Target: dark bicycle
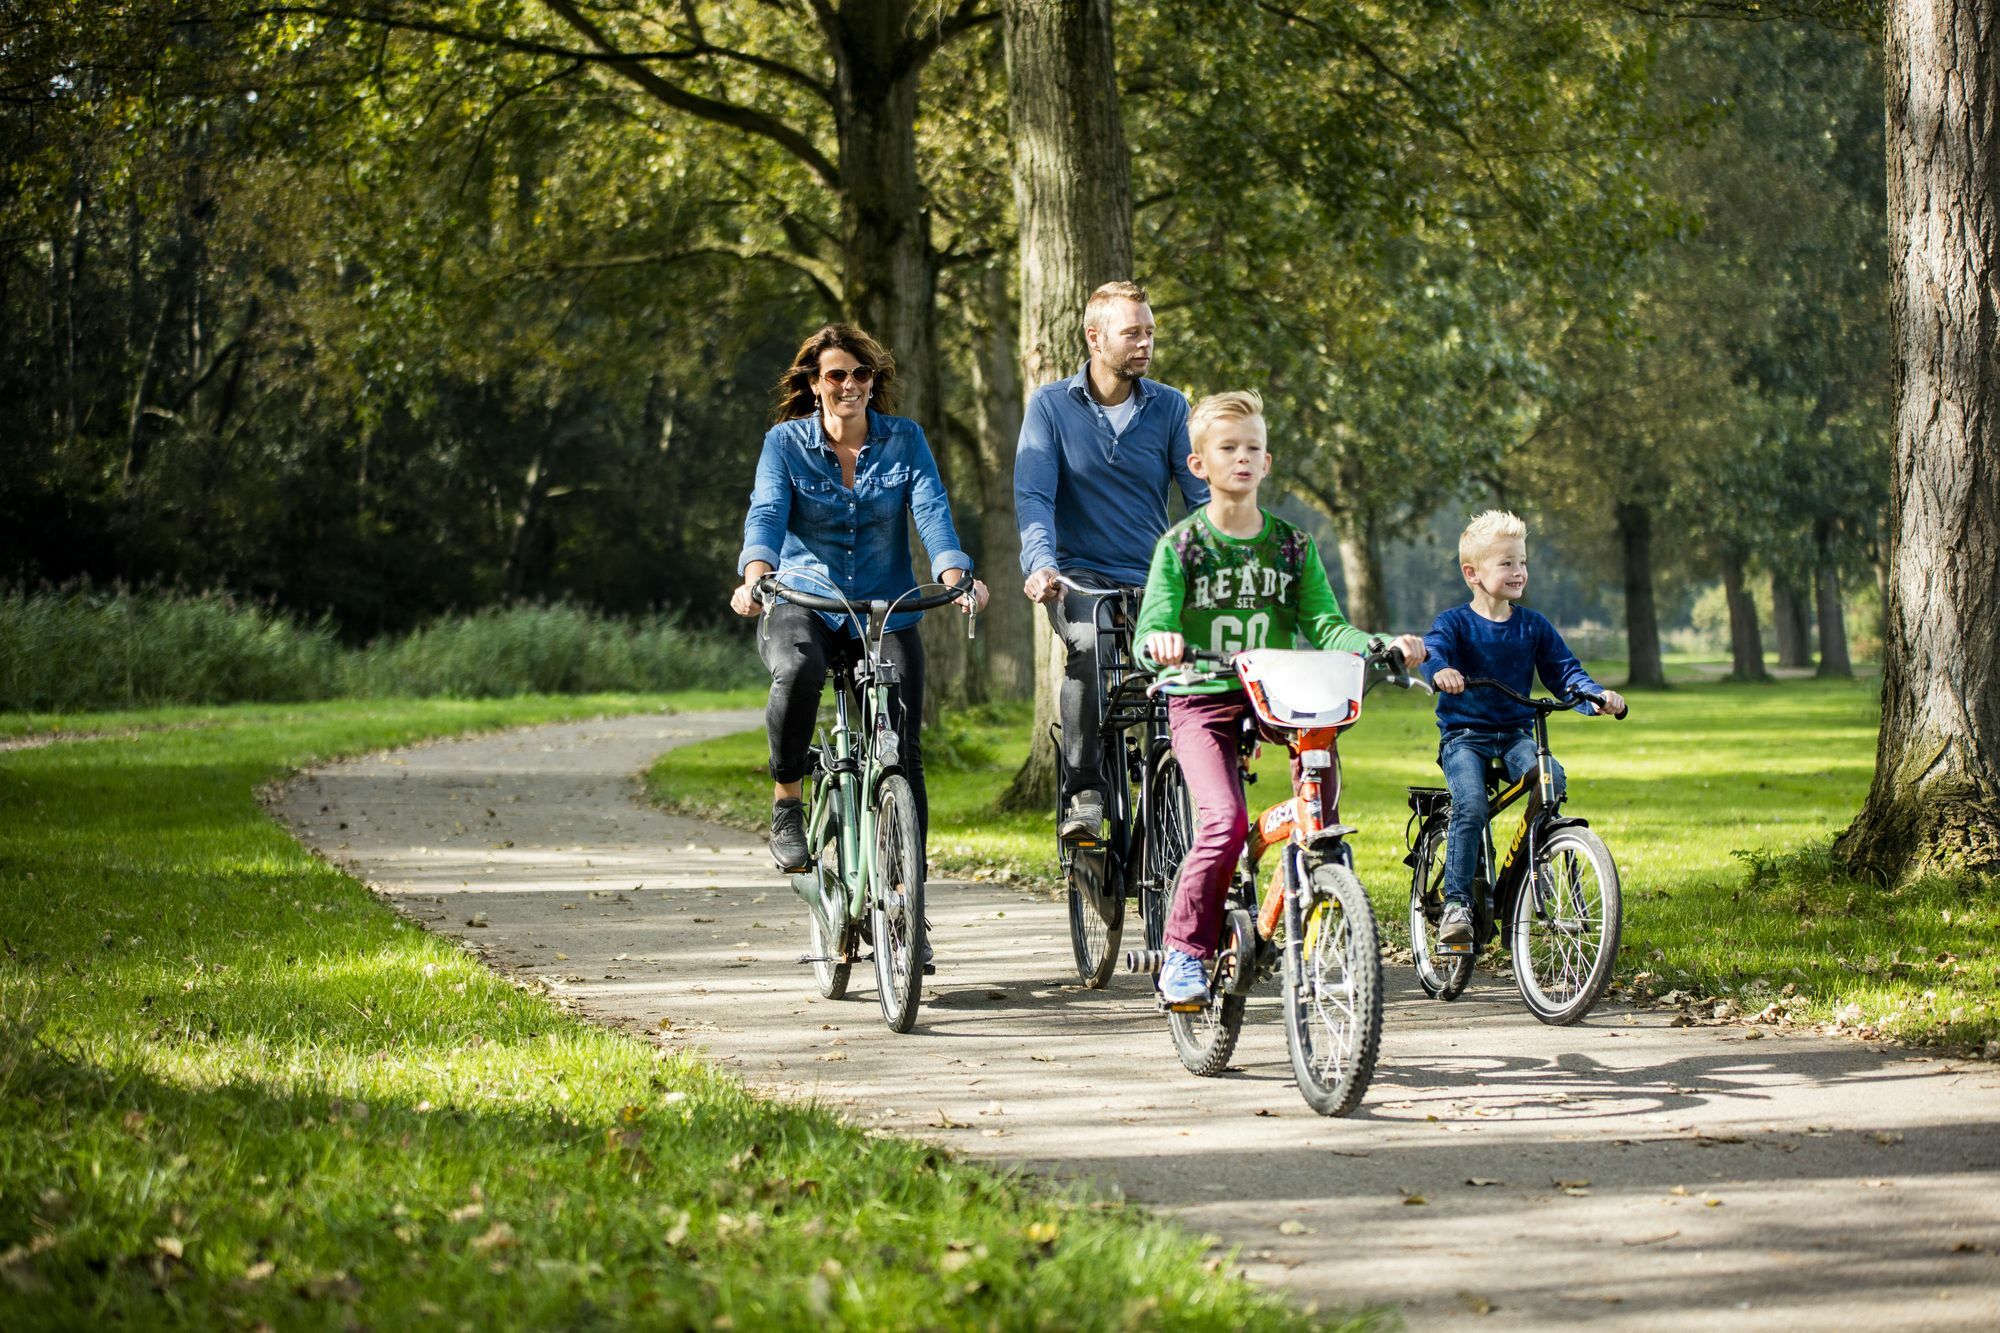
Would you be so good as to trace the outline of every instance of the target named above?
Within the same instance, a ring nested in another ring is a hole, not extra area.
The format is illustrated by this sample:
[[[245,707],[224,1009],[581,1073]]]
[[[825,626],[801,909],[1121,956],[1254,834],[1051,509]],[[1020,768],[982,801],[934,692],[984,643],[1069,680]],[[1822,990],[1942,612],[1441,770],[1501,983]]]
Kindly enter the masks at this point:
[[[900,741],[891,721],[889,701],[899,679],[897,666],[881,657],[887,619],[897,611],[925,611],[955,602],[971,592],[971,580],[934,594],[854,604],[839,594],[824,596],[781,584],[778,576],[815,574],[804,570],[783,570],[758,580],[756,592],[768,605],[779,597],[811,610],[845,614],[860,628],[860,652],[829,664],[835,699],[833,732],[817,736],[809,757],[810,786],[806,825],[812,864],[791,879],[795,891],[808,906],[811,953],[798,960],[812,965],[819,992],[830,1000],[845,996],[865,921],[871,933],[880,1004],[886,1024],[900,1034],[913,1028],[920,997],[925,952],[924,857],[913,792],[901,769]]]
[[[1409,787],[1412,884],[1409,913],[1412,954],[1419,983],[1428,995],[1449,1002],[1468,985],[1477,955],[1498,937],[1510,952],[1517,986],[1526,1006],[1539,1020],[1556,1026],[1574,1023],[1590,1011],[1613,975],[1622,926],[1622,898],[1617,868],[1607,847],[1582,818],[1562,814],[1563,795],[1556,792],[1547,735],[1547,718],[1555,712],[1606,705],[1602,696],[1582,691],[1568,699],[1530,698],[1491,678],[1470,678],[1466,687],[1492,688],[1535,710],[1536,767],[1510,783],[1497,761],[1490,761],[1486,774],[1490,815],[1473,884],[1474,938],[1470,943],[1446,944],[1439,939],[1450,806],[1449,790],[1433,787]],[[1527,806],[1504,856],[1497,859],[1489,821],[1525,798]]]
[[[1138,898],[1149,949],[1160,947],[1178,854],[1164,862],[1156,826],[1163,818],[1177,818],[1184,833],[1192,827],[1185,792],[1171,758],[1164,700],[1147,693],[1152,676],[1135,658],[1131,630],[1138,611],[1136,591],[1123,588],[1089,588],[1067,577],[1057,580],[1071,594],[1095,599],[1100,708],[1097,723],[1103,755],[1105,829],[1101,837],[1058,839],[1059,862],[1065,886],[1074,959],[1079,980],[1088,988],[1104,988],[1117,965],[1128,899]],[[1058,817],[1069,777],[1057,735]],[[1163,814],[1162,803],[1174,806]]]

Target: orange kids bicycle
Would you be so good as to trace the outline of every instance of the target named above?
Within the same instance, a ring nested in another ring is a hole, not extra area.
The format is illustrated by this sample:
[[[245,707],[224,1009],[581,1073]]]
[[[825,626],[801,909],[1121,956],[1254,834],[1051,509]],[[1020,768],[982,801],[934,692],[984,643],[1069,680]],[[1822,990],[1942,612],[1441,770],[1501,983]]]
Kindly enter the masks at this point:
[[[1190,651],[1185,668],[1161,675],[1153,687],[1215,679],[1232,672],[1244,687],[1251,706],[1242,737],[1246,753],[1260,737],[1286,745],[1291,757],[1292,795],[1259,815],[1232,886],[1206,997],[1185,1005],[1164,1005],[1181,1062],[1196,1075],[1213,1076],[1225,1070],[1240,1034],[1247,997],[1258,981],[1281,971],[1284,1018],[1293,1071],[1305,1102],[1319,1114],[1344,1116],[1358,1105],[1372,1077],[1379,1047],[1384,1005],[1377,925],[1346,840],[1358,830],[1337,821],[1341,778],[1335,738],[1358,719],[1366,692],[1381,681],[1428,690],[1427,684],[1407,673],[1400,651],[1379,642],[1364,656],[1346,652],[1257,649],[1231,654]],[[1172,766],[1155,831],[1175,866],[1190,847],[1194,824],[1183,777]],[[1127,954],[1128,971],[1155,974],[1165,957],[1159,947]],[[1257,859],[1274,847],[1279,855],[1260,903],[1257,891]],[[1167,905],[1161,894],[1161,923],[1147,922],[1149,942],[1158,942]]]

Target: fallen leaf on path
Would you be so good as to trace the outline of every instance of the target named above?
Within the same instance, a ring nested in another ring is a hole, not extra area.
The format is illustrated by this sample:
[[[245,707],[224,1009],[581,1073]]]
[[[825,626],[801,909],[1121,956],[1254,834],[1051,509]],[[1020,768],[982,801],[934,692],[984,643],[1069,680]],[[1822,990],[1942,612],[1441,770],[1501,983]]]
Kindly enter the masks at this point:
[[[1555,1188],[1562,1190],[1580,1189],[1589,1187],[1591,1183],[1589,1179],[1577,1179],[1571,1180],[1553,1179],[1552,1183]]]
[[[1483,1316],[1492,1313],[1496,1307],[1487,1297],[1468,1291],[1462,1291],[1457,1294],[1457,1299],[1461,1306],[1471,1313]]]
[[[960,1122],[953,1120],[945,1110],[939,1108],[935,1119],[927,1123],[932,1127],[943,1129],[962,1129],[972,1127],[968,1122]]]
[[[483,928],[488,927],[488,921],[485,913],[476,913],[465,921],[466,927]]]
[[[1467,1178],[1464,1184],[1475,1187],[1503,1186],[1506,1182],[1502,1180],[1485,1178]]]
[[[1296,1220],[1289,1219],[1278,1224],[1277,1229],[1280,1234],[1291,1236],[1297,1236],[1317,1234],[1314,1228]]]
[[[1688,1197],[1691,1193],[1685,1186],[1679,1185],[1669,1188],[1668,1194],[1679,1197]]]
[[[1675,1230],[1649,1237],[1625,1239],[1621,1243],[1627,1246],[1649,1245],[1671,1239],[1680,1235],[1680,1230]]]
[[[1875,1141],[1880,1145],[1889,1146],[1901,1143],[1905,1139],[1901,1132],[1881,1131],[1873,1135]]]
[[[1428,1200],[1424,1195],[1416,1193],[1405,1194],[1402,1200],[1404,1206],[1427,1206]]]
[[[1705,1198],[1703,1201],[1703,1207],[1714,1208],[1723,1206],[1724,1201],[1718,1198]]]

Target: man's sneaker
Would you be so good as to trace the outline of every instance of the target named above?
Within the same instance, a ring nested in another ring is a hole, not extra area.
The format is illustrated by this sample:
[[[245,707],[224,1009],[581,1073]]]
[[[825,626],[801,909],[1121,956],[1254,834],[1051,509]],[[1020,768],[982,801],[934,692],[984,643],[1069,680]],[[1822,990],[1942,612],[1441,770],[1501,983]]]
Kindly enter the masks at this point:
[[[1208,992],[1207,976],[1201,961],[1178,950],[1169,950],[1158,975],[1158,986],[1161,997],[1170,1004],[1188,1003],[1205,999]]]
[[[796,798],[779,798],[774,801],[771,819],[770,850],[779,870],[786,873],[801,873],[809,868],[810,861],[807,846],[803,800]]]
[[[1085,790],[1072,795],[1058,834],[1063,841],[1093,840],[1101,836],[1104,817],[1102,794],[1093,790]]]
[[[1439,923],[1438,938],[1440,943],[1446,945],[1471,944],[1474,939],[1474,928],[1470,908],[1462,903],[1450,902],[1445,907]]]

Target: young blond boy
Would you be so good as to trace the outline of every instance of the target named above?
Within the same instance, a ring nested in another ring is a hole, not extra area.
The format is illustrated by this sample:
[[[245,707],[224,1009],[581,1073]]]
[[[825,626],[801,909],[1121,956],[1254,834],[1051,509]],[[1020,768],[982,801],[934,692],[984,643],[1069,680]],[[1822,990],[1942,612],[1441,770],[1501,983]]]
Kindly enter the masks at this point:
[[[1495,690],[1466,690],[1467,677],[1491,677],[1526,695],[1537,673],[1551,693],[1568,697],[1580,690],[1604,696],[1612,713],[1624,712],[1624,699],[1594,682],[1544,615],[1517,604],[1528,588],[1526,525],[1512,513],[1492,509],[1473,518],[1459,540],[1460,571],[1472,593],[1470,603],[1440,612],[1424,641],[1429,655],[1423,671],[1439,693],[1437,714],[1441,737],[1438,760],[1451,795],[1444,888],[1446,905],[1438,930],[1441,943],[1468,943],[1474,939],[1471,885],[1489,812],[1484,775],[1489,759],[1501,759],[1511,782],[1535,767],[1534,712]],[[1563,769],[1551,759],[1557,792],[1563,791]]]
[[[1258,488],[1272,466],[1261,399],[1254,391],[1211,394],[1195,406],[1190,416],[1191,468],[1210,488],[1209,502],[1164,534],[1155,549],[1134,635],[1146,664],[1156,668],[1181,662],[1189,643],[1215,653],[1262,647],[1290,648],[1302,633],[1315,647],[1365,651],[1372,636],[1350,625],[1339,611],[1316,546],[1301,530],[1258,508]],[[1234,678],[1168,689],[1172,744],[1199,816],[1195,841],[1183,861],[1165,935],[1168,954],[1158,980],[1162,996],[1172,1003],[1200,999],[1208,989],[1203,962],[1217,951],[1228,885],[1247,835],[1247,808],[1238,781],[1237,736],[1249,703]],[[1412,665],[1422,660],[1424,641],[1408,634],[1396,641]]]

